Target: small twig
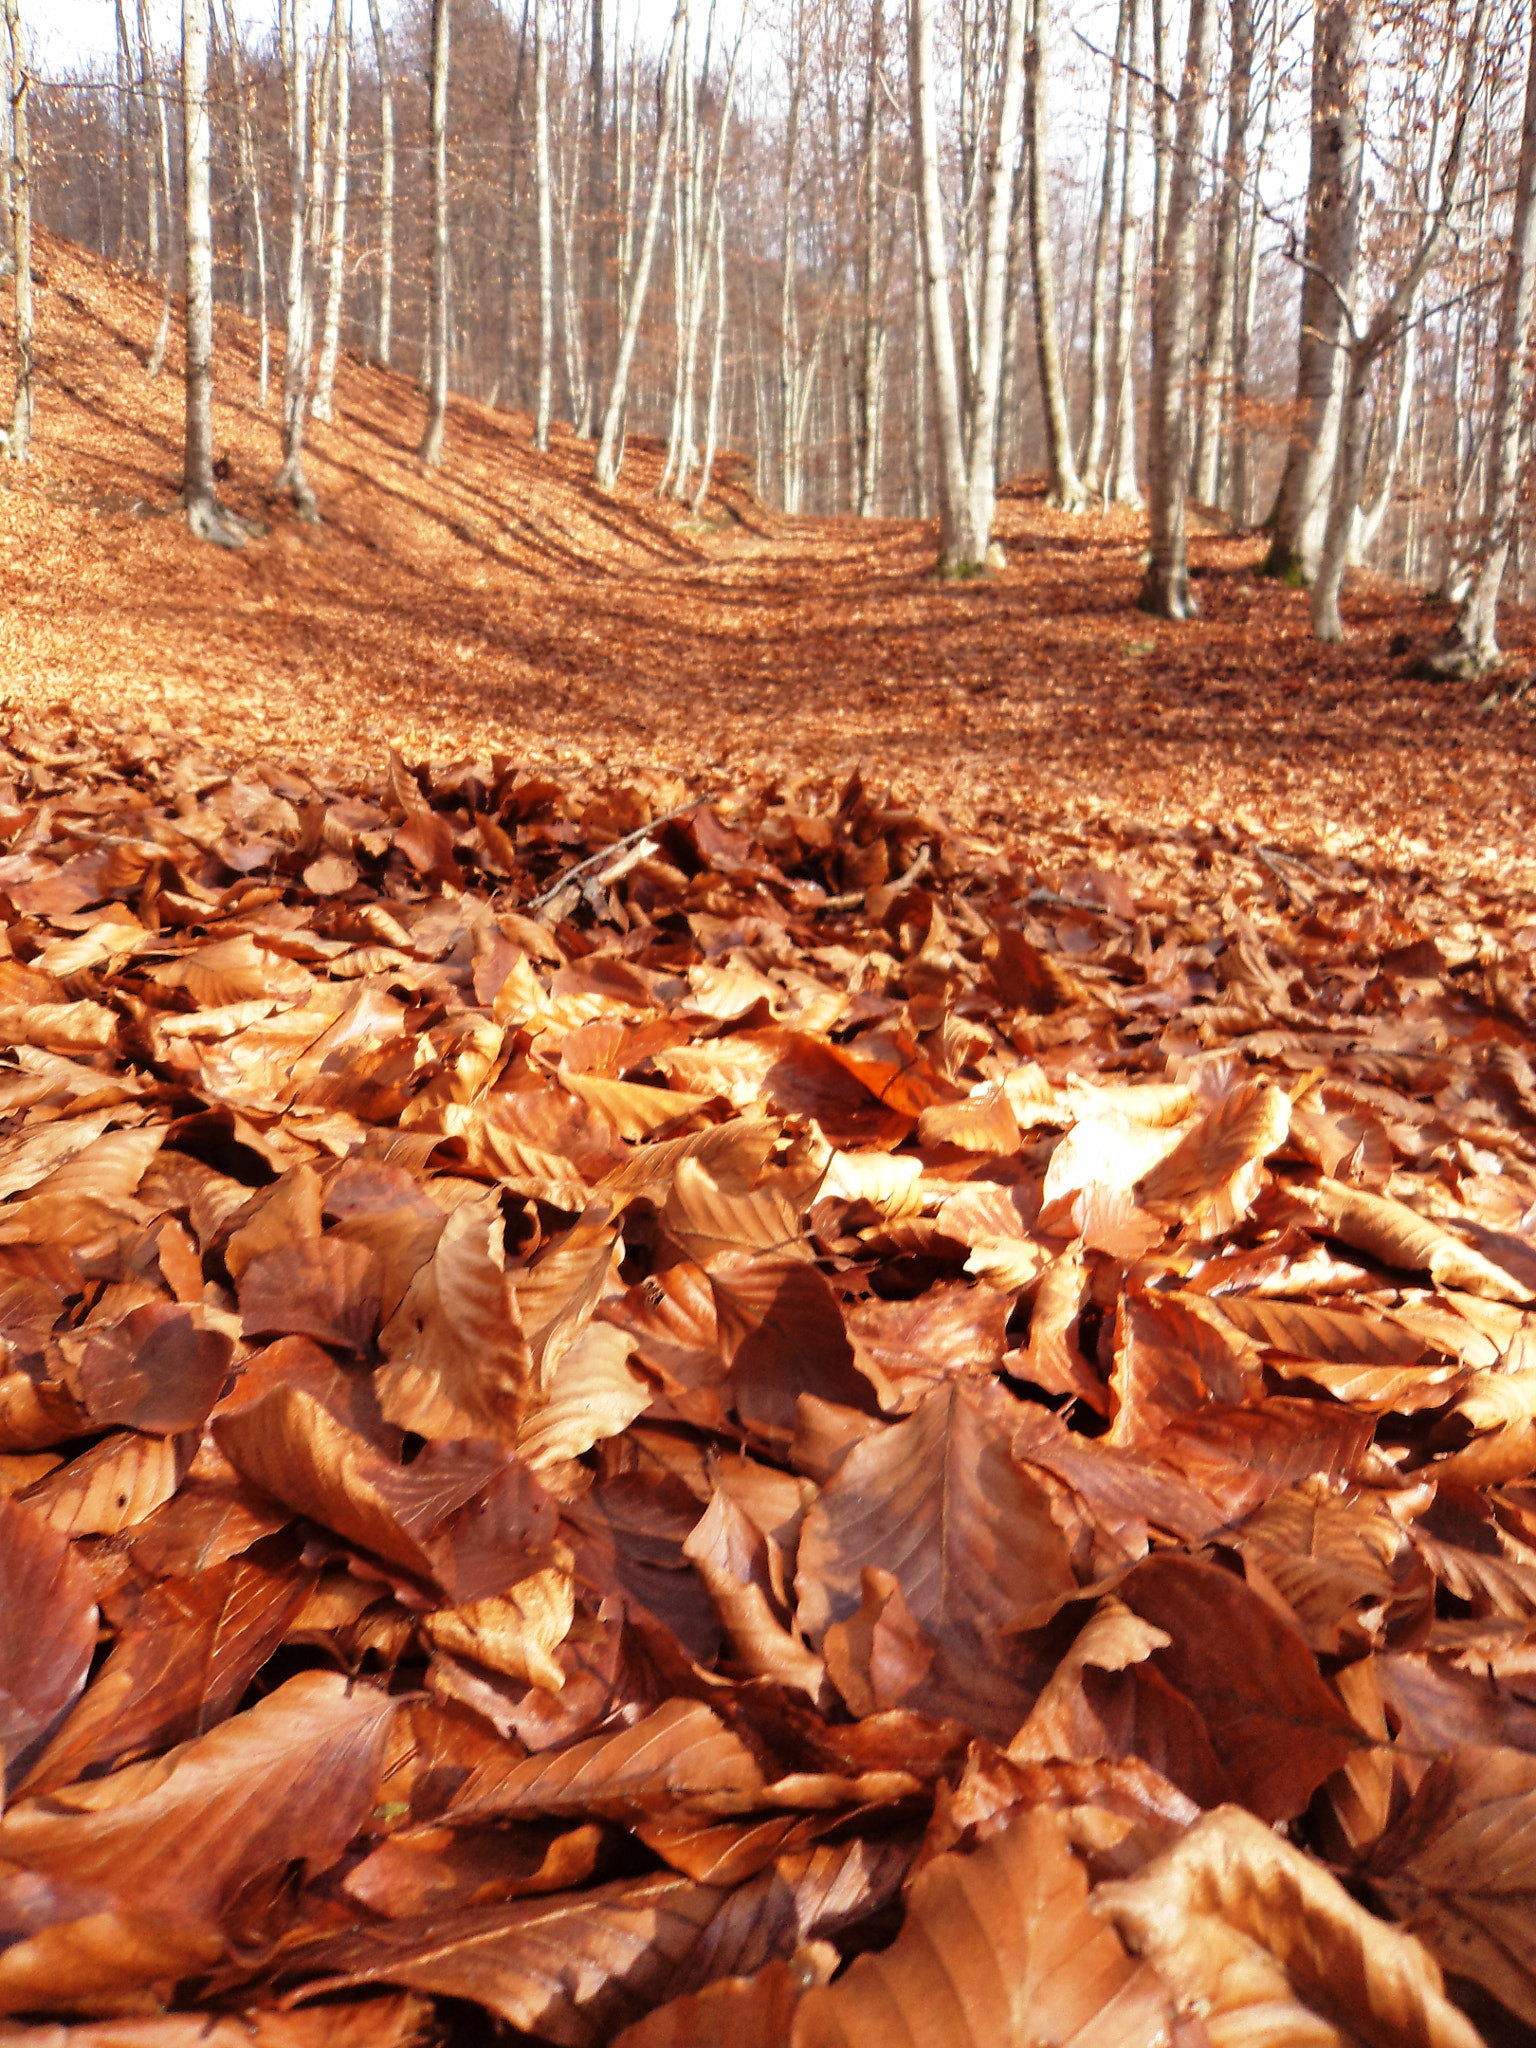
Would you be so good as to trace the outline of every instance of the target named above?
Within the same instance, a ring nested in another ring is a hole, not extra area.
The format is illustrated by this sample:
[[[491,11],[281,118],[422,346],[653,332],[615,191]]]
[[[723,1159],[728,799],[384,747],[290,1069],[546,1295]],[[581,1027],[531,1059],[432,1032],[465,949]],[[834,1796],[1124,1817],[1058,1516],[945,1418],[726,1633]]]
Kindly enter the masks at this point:
[[[931,850],[924,844],[907,870],[892,883],[872,886],[890,887],[894,897],[915,883],[931,866]],[[868,891],[863,888],[829,897],[817,907],[815,914],[855,908],[865,901]]]
[[[1066,908],[1096,916],[1118,916],[1108,906],[1075,896],[1061,893],[1039,886],[1030,892],[1025,900],[1027,904]]]
[[[1260,860],[1284,881],[1284,877],[1274,865],[1277,860],[1300,870],[1324,887],[1333,886],[1331,880],[1299,857],[1279,849],[1255,845],[1255,850]]]
[[[693,796],[685,803],[654,819],[563,871],[546,890],[518,907],[524,913],[538,910],[558,896],[568,885],[580,883],[580,879],[592,870],[603,866],[660,827],[707,802],[707,797]],[[640,854],[630,867],[647,856]],[[629,872],[626,866],[620,872]]]

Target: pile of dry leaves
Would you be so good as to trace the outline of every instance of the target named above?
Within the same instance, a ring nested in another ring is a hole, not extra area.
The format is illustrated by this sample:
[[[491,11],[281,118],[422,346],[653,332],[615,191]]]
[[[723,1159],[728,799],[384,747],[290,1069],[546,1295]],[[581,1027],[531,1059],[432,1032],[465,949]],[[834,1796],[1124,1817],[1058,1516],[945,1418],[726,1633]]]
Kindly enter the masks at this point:
[[[375,2047],[509,2023],[521,2039],[645,2048],[1303,2042],[1449,2047],[1536,2029],[1536,906],[1469,904],[1211,831],[992,848],[868,790],[753,789],[708,804],[662,784],[578,790],[504,760],[346,777],[186,753],[170,736],[14,731],[0,759],[0,1193],[0,1745],[0,2042]]]

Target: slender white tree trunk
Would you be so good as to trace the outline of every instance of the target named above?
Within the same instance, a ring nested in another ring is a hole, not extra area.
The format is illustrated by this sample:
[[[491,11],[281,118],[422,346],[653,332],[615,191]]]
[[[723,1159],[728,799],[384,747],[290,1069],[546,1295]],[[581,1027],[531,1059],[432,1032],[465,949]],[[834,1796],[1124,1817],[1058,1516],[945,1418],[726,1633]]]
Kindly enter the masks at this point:
[[[1046,428],[1050,479],[1048,501],[1068,511],[1081,510],[1088,497],[1076,470],[1058,325],[1055,289],[1055,255],[1049,184],[1049,0],[1033,0],[1033,20],[1026,61],[1029,113],[1028,182],[1036,341],[1040,388]]]
[[[1344,638],[1339,603],[1364,482],[1368,435],[1366,403],[1375,362],[1400,334],[1404,321],[1414,317],[1418,296],[1458,203],[1467,134],[1472,116],[1488,0],[1476,0],[1463,45],[1462,63],[1451,111],[1451,135],[1438,202],[1393,290],[1362,333],[1350,316],[1346,382],[1339,436],[1339,451],[1326,531],[1311,599],[1311,627],[1317,639],[1334,643]]]
[[[328,256],[327,295],[312,415],[328,423],[332,419],[334,385],[339,355],[341,322],[345,293],[347,215],[350,153],[351,81],[351,0],[337,0],[336,15],[337,58],[336,117],[333,144],[333,169]]]
[[[1295,422],[1272,518],[1273,537],[1265,566],[1268,573],[1309,584],[1316,575],[1328,518],[1347,375],[1348,309],[1354,302],[1364,156],[1364,112],[1368,70],[1369,26],[1364,0],[1320,0],[1315,17],[1309,178]]]
[[[1110,421],[1109,390],[1109,253],[1114,231],[1114,210],[1121,152],[1120,131],[1126,83],[1125,64],[1130,12],[1136,0],[1120,0],[1105,133],[1105,153],[1094,244],[1089,299],[1089,414],[1083,449],[1083,472],[1086,487],[1096,494],[1100,488]]]
[[[368,0],[371,26],[379,78],[381,143],[380,188],[380,260],[378,310],[377,361],[387,369],[391,364],[394,245],[395,159],[394,105],[389,50],[376,0]]]
[[[968,484],[969,521],[979,553],[974,559],[985,561],[990,541],[996,494],[997,410],[1003,349],[1014,165],[1018,154],[1024,85],[1025,8],[1029,0],[1009,0],[1004,34],[1000,98],[996,125],[986,149],[984,188],[984,230],[976,375],[973,384]],[[1038,10],[1045,0],[1034,0]]]
[[[450,31],[450,0],[433,0],[430,117],[431,127],[433,240],[429,317],[430,323],[431,373],[427,421],[418,452],[420,460],[428,467],[439,467],[443,457],[448,389],[449,345],[449,267],[450,263],[447,137]]]
[[[535,177],[537,201],[539,327],[538,391],[533,444],[541,451],[548,451],[552,408],[554,333],[554,270],[552,182],[550,154],[546,0],[535,0]]]
[[[1198,419],[1195,494],[1202,503],[1217,504],[1222,471],[1223,429],[1229,406],[1235,311],[1235,291],[1246,163],[1246,136],[1253,58],[1253,16],[1251,0],[1231,0],[1230,18],[1232,45],[1225,152],[1214,258],[1211,273],[1210,304]]]
[[[1194,284],[1201,172],[1200,147],[1216,45],[1216,0],[1190,0],[1188,41],[1168,175],[1168,209],[1161,268],[1154,287],[1149,439],[1149,522],[1150,560],[1140,600],[1145,608],[1175,621],[1189,617],[1196,609],[1187,583],[1186,514],[1190,450],[1188,377],[1192,348]]]
[[[29,107],[31,72],[18,0],[3,0],[9,59],[7,70],[10,141],[9,211],[14,294],[13,350],[15,389],[6,451],[12,460],[25,462],[29,458],[34,414],[31,231],[31,161]]]
[[[632,363],[649,280],[669,167],[679,85],[679,71],[688,0],[677,0],[664,66],[656,160],[639,253],[594,464],[594,480],[600,489],[611,490],[617,481],[619,439]]]
[[[209,32],[208,0],[182,0],[182,84],[184,152],[185,350],[185,453],[183,497],[190,529],[198,537],[229,548],[243,545],[244,535],[225,519],[217,500],[213,464],[213,264],[210,175],[211,143],[208,107]]]
[[[238,160],[250,225],[254,273],[254,311],[259,323],[258,377],[258,403],[261,411],[267,408],[270,384],[270,345],[268,315],[266,245],[264,215],[259,166],[254,140],[250,102],[232,0],[222,0],[226,37],[229,46],[236,110]]]
[[[151,275],[161,274],[163,281],[161,314],[146,368],[149,379],[157,379],[163,367],[170,331],[172,282],[169,246],[162,249],[160,222],[163,209],[165,243],[171,240],[171,171],[169,134],[164,95],[157,71],[154,48],[148,18],[146,0],[138,0],[138,25],[144,94],[154,116],[154,140],[148,171],[149,199],[149,264]]]
[[[1120,221],[1115,306],[1115,357],[1114,396],[1110,428],[1112,457],[1109,496],[1116,504],[1139,507],[1142,501],[1137,469],[1135,362],[1141,250],[1141,240],[1135,207],[1142,11],[1141,0],[1126,0],[1129,8],[1127,92],[1119,176]]]
[[[309,326],[312,290],[308,240],[310,104],[311,95],[307,21],[301,13],[302,0],[279,0],[279,33],[287,99],[290,212],[286,287],[283,398],[284,457],[273,483],[274,491],[286,491],[305,520],[318,519],[318,505],[303,470],[302,451],[308,404]]]
[[[718,443],[719,410],[727,310],[724,214],[717,207],[715,216],[714,268],[716,295],[713,345],[707,406],[705,442],[699,483],[690,506],[696,515],[701,512],[709,492]]]
[[[934,46],[935,0],[909,0],[909,64],[922,275],[921,288],[931,362],[940,447],[940,571],[952,574],[973,574],[983,563],[987,541],[974,527],[963,440],[958,369],[950,305],[950,281],[940,182]]]

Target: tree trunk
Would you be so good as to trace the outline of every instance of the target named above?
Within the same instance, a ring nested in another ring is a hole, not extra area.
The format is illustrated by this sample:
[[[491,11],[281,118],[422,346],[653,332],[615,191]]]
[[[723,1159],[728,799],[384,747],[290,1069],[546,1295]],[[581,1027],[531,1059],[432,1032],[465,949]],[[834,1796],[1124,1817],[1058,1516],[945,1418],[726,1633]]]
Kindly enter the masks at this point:
[[[783,199],[780,241],[780,398],[781,510],[792,515],[800,512],[800,479],[794,461],[799,439],[794,429],[800,394],[798,303],[795,287],[796,268],[795,199],[801,107],[804,89],[804,45],[802,13],[796,13],[785,143]]]
[[[987,148],[984,190],[985,216],[977,367],[972,408],[968,489],[970,523],[982,562],[987,557],[996,500],[997,410],[1003,346],[1014,167],[1018,153],[1024,85],[1025,10],[1030,0],[1008,0],[997,121]],[[1038,14],[1046,0],[1034,0]]]
[[[1358,255],[1369,34],[1367,12],[1360,0],[1321,0],[1315,16],[1310,161],[1295,423],[1272,519],[1273,538],[1264,567],[1268,573],[1308,584],[1316,577],[1329,512],[1330,490],[1338,448],[1347,365],[1347,309],[1353,302]]]
[[[290,217],[286,290],[283,401],[284,457],[273,483],[273,491],[287,491],[304,520],[318,519],[316,500],[303,471],[302,450],[308,400],[309,326],[312,286],[308,248],[310,86],[309,51],[297,15],[297,0],[279,0],[279,40],[284,73],[288,122]]]
[[[1231,509],[1238,524],[1246,527],[1254,517],[1253,432],[1244,416],[1248,389],[1248,367],[1257,306],[1260,187],[1274,125],[1278,95],[1281,9],[1271,5],[1263,125],[1253,164],[1241,292],[1236,302],[1232,363],[1234,428],[1232,464]]]
[[[1531,331],[1536,312],[1536,5],[1527,10],[1528,60],[1512,233],[1502,280],[1491,414],[1491,453],[1480,560],[1449,642],[1435,662],[1441,672],[1480,676],[1502,664],[1497,637],[1497,606],[1514,536],[1520,483],[1522,443],[1532,357]]]
[[[450,25],[450,0],[433,0],[430,93],[433,240],[429,306],[431,373],[428,415],[418,455],[426,467],[441,466],[445,436],[449,357],[449,225],[447,143]]]
[[[132,49],[122,0],[114,0],[118,131],[119,223],[116,260],[122,268],[129,262],[133,149],[131,80],[132,76]]]
[[[1036,344],[1040,390],[1046,430],[1049,471],[1048,502],[1070,512],[1082,509],[1088,500],[1075,463],[1057,317],[1049,176],[1049,75],[1048,48],[1050,0],[1033,0],[1033,23],[1026,54],[1028,111],[1028,180]]]
[[[929,353],[926,315],[921,290],[922,248],[919,197],[915,184],[912,193],[912,261],[914,312],[911,329],[913,395],[912,422],[913,514],[921,522],[929,518],[927,380]]]
[[[31,245],[31,166],[29,100],[31,73],[19,0],[4,0],[4,15],[8,36],[7,78],[9,101],[10,153],[9,221],[13,262],[15,390],[6,451],[10,459],[20,462],[29,459],[34,411],[33,388],[33,323]]]
[[[1136,402],[1134,360],[1137,335],[1136,313],[1139,294],[1140,240],[1135,212],[1137,115],[1141,56],[1141,0],[1126,0],[1130,11],[1125,119],[1120,168],[1120,223],[1115,306],[1115,391],[1111,431],[1112,469],[1109,495],[1116,504],[1139,507],[1142,501],[1136,462]]]
[[[251,111],[232,0],[223,0],[223,16],[229,49],[236,111],[238,159],[250,226],[253,256],[255,312],[259,325],[258,405],[264,411],[268,402],[270,379],[270,346],[268,324],[265,227],[258,160],[255,147]]]
[[[1196,247],[1201,176],[1200,147],[1215,52],[1217,20],[1215,0],[1190,0],[1188,41],[1168,175],[1168,208],[1162,266],[1154,281],[1152,344],[1153,354],[1149,414],[1149,563],[1141,598],[1142,607],[1174,621],[1188,618],[1197,610],[1189,589],[1186,554],[1186,515],[1189,462],[1189,371],[1192,347]]]
[[[546,0],[535,0],[535,171],[538,247],[539,351],[538,382],[533,445],[542,452],[548,451],[553,397],[554,339],[554,286],[553,201],[550,150]]]
[[[1349,320],[1348,372],[1339,435],[1339,451],[1325,538],[1311,600],[1312,631],[1317,639],[1336,643],[1344,638],[1339,603],[1363,487],[1368,437],[1365,404],[1374,364],[1414,314],[1419,292],[1429,271],[1458,200],[1488,0],[1476,0],[1463,45],[1462,63],[1453,108],[1453,128],[1438,203],[1395,287],[1362,335]]]
[[[909,0],[909,65],[922,276],[922,287],[940,444],[939,492],[940,518],[939,573],[965,575],[976,573],[984,563],[986,540],[974,529],[963,442],[958,372],[949,296],[950,284],[941,195],[934,59],[934,0]]]
[[[630,373],[653,259],[669,165],[679,83],[679,71],[688,0],[677,0],[666,57],[655,167],[634,278],[594,465],[594,480],[600,489],[611,490],[618,479],[617,450]]]
[[[716,286],[715,322],[706,418],[705,443],[701,466],[700,482],[691,503],[695,516],[701,512],[709,492],[718,442],[719,402],[722,377],[723,349],[727,309],[724,220],[722,211],[717,206],[715,213],[714,267]]]
[[[351,60],[351,27],[350,0],[336,0],[337,63],[336,116],[328,257],[327,295],[313,409],[314,418],[331,421],[334,385],[338,361],[346,268],[346,228],[350,156]]]
[[[884,0],[872,0],[870,11],[870,38],[864,110],[864,147],[861,182],[863,242],[861,332],[857,374],[859,447],[855,510],[860,517],[874,517],[879,501],[883,402],[887,337],[884,307],[889,258],[880,185],[882,158],[882,86],[880,71],[883,56]]]
[[[380,199],[380,262],[376,356],[380,365],[388,369],[391,363],[394,242],[395,146],[393,94],[388,46],[378,7],[378,0],[368,0],[371,26],[379,78],[381,143]]]
[[[1223,425],[1228,409],[1235,317],[1235,290],[1246,164],[1246,135],[1254,46],[1252,0],[1231,0],[1232,53],[1222,188],[1211,277],[1210,306],[1198,421],[1195,495],[1202,503],[1217,504],[1222,470]]]
[[[213,279],[210,167],[211,143],[208,108],[209,33],[207,0],[182,0],[182,79],[184,138],[185,361],[185,455],[183,496],[189,527],[197,537],[228,547],[241,547],[244,537],[222,515],[215,488],[212,409]]]
[[[1089,491],[1097,495],[1101,487],[1109,423],[1108,332],[1108,260],[1113,233],[1123,96],[1127,81],[1124,72],[1130,14],[1137,0],[1120,0],[1105,133],[1104,162],[1093,253],[1089,299],[1089,415],[1084,444],[1084,482]]]
[[[606,364],[606,305],[607,167],[604,146],[604,81],[603,0],[589,0],[591,37],[589,83],[587,187],[586,406],[576,429],[581,438],[590,438],[594,431],[597,396],[603,386]]]
[[[155,68],[155,55],[149,27],[146,0],[138,0],[137,14],[143,88],[147,107],[152,107],[154,120],[154,145],[150,152],[148,167],[149,214],[148,253],[150,274],[163,276],[161,313],[146,369],[151,382],[159,376],[164,363],[170,331],[172,281],[168,247],[162,251],[160,226],[162,203],[167,244],[171,236],[171,179],[169,134],[162,88]]]

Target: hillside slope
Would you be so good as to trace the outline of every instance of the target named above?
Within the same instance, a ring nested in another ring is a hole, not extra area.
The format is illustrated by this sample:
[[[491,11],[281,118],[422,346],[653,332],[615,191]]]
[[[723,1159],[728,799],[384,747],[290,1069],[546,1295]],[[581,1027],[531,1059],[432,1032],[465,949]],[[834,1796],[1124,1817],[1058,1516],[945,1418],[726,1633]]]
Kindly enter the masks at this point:
[[[231,503],[271,529],[234,557],[194,545],[171,505],[180,476],[179,336],[157,384],[143,374],[159,303],[156,289],[69,245],[42,240],[37,462],[0,476],[0,673],[12,704],[168,723],[253,748],[375,758],[386,740],[417,756],[496,750],[581,770],[613,760],[718,784],[754,771],[816,777],[863,757],[898,787],[940,799],[960,818],[1015,822],[1101,813],[1238,820],[1289,843],[1435,863],[1442,852],[1492,878],[1531,841],[1535,702],[1479,717],[1480,689],[1405,683],[1393,636],[1428,640],[1442,621],[1412,593],[1370,578],[1351,586],[1349,646],[1320,650],[1307,637],[1304,596],[1256,580],[1257,541],[1198,538],[1192,549],[1206,620],[1193,628],[1153,623],[1132,610],[1143,529],[1126,515],[1066,520],[1023,491],[1005,496],[999,525],[1011,566],[981,587],[940,588],[930,576],[933,532],[913,522],[781,518],[728,482],[705,522],[653,497],[657,449],[634,445],[612,500],[591,487],[589,449],[560,430],[548,457],[531,450],[527,416],[453,401],[445,470],[428,474],[414,458],[424,402],[408,377],[344,363],[333,425],[311,427],[309,467],[325,523],[309,530],[264,491],[278,460],[277,409],[257,410],[252,326],[220,309],[216,431]],[[1506,630],[1517,674],[1531,661],[1532,627],[1522,618]]]

